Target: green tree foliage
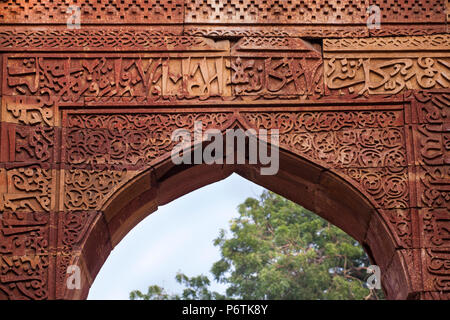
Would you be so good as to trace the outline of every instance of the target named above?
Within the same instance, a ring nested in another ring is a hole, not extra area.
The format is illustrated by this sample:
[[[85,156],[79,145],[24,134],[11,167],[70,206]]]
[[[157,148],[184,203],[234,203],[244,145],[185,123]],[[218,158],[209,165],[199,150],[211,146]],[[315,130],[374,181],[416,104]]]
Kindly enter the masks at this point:
[[[175,279],[185,287],[182,293],[173,295],[166,293],[164,289],[158,286],[150,286],[146,295],[139,291],[133,291],[130,295],[131,299],[155,300],[160,299],[184,299],[188,300],[215,299],[303,299],[307,300],[324,299],[375,299],[384,297],[381,290],[369,290],[365,285],[369,261],[361,246],[353,239],[342,231],[308,210],[271,192],[265,191],[259,199],[249,198],[239,206],[239,217],[230,222],[231,238],[222,230],[213,245],[220,247],[222,258],[213,264],[211,271],[216,281],[227,284],[226,295],[209,291],[210,281],[205,275],[190,278],[180,272]]]
[[[210,284],[210,280],[206,276],[202,275],[190,278],[181,273],[178,273],[175,278],[177,282],[185,286],[185,288],[181,294],[176,294],[170,295],[162,288],[156,285],[153,285],[148,288],[148,292],[144,294],[138,290],[134,291],[130,293],[130,299],[135,300],[221,300],[226,299],[226,297],[216,292],[211,292],[208,288]]]

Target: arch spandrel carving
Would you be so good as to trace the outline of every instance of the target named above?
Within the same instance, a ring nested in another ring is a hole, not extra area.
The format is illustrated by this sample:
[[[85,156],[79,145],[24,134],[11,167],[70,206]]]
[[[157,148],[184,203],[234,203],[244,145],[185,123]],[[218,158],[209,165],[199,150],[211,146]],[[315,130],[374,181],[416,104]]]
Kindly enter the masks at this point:
[[[67,29],[63,3],[35,0],[25,3],[9,0],[0,4],[1,107],[0,112],[0,298],[13,299],[84,298],[108,254],[133,226],[159,206],[197,188],[222,179],[235,172],[315,211],[360,241],[374,262],[382,268],[384,290],[391,299],[448,299],[450,247],[449,207],[450,53],[446,6],[442,0],[416,8],[418,1],[354,1],[343,7],[341,2],[329,0],[268,4],[229,0],[219,5],[210,1],[158,1],[153,5],[128,1],[112,6],[109,0],[82,3],[82,29]],[[207,128],[278,129],[280,133],[280,172],[275,176],[261,176],[257,167],[248,165],[176,166],[170,161],[171,133],[176,129],[193,130],[194,120],[201,120]],[[83,290],[68,290],[65,285],[67,267],[74,263],[82,269]],[[379,4],[383,18],[380,30],[366,28],[366,7]],[[292,12],[292,6],[309,5],[313,10]],[[95,16],[94,8],[105,13]]]

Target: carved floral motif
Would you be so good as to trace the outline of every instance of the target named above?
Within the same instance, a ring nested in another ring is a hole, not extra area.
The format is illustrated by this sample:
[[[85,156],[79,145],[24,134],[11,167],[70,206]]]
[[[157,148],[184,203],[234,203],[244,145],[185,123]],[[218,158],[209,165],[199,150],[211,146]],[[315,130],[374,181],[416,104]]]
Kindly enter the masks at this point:
[[[399,208],[409,208],[409,195],[407,170],[401,167],[396,168],[390,167],[383,167],[381,168],[367,168],[363,169],[353,168],[340,170],[340,172],[349,177],[361,186],[362,190],[372,198],[376,202],[379,207],[388,209]]]
[[[173,132],[177,129],[193,129],[195,121],[201,121],[205,129],[212,128],[223,129],[225,124],[230,121],[231,113],[172,113],[104,115],[70,115],[67,123],[68,127],[65,139],[66,161],[73,167],[82,167],[88,165],[124,165],[142,169],[159,157],[171,152],[175,144],[171,137]]]
[[[82,244],[85,239],[89,228],[93,225],[95,218],[99,213],[94,211],[68,211],[59,215],[58,238],[59,242],[58,247],[60,253],[57,259],[57,283],[62,284],[62,288],[58,287],[57,291],[66,291],[67,271],[68,267],[73,263],[76,256],[76,250],[82,249]],[[58,292],[56,297],[63,297],[63,292]]]
[[[387,166],[396,167],[405,165],[405,156],[403,130],[397,128],[389,127],[401,124],[401,116],[394,112],[351,112],[347,113],[337,112],[265,113],[256,112],[252,113],[244,113],[244,116],[249,123],[257,128],[272,129],[280,129],[280,145],[314,161],[324,162],[326,167],[374,167]],[[374,129],[380,127],[385,129]]]
[[[65,178],[64,204],[66,209],[71,210],[95,210],[101,207],[108,195],[126,179],[127,175],[127,169],[115,169],[112,167],[102,170],[78,170],[80,169],[67,170],[64,172]]]

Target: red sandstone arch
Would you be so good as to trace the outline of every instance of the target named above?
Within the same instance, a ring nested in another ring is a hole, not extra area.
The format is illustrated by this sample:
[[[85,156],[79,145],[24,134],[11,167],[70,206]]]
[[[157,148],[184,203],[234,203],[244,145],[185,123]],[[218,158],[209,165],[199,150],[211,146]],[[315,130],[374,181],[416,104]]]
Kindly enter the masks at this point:
[[[333,0],[257,2],[245,0],[204,1],[194,0],[160,1],[151,5],[145,1],[124,1],[111,7],[112,0],[88,0],[80,4],[81,28],[68,28],[66,6],[73,1],[7,0],[0,3],[0,263],[0,299],[53,299],[86,297],[88,288],[70,292],[66,290],[67,267],[75,262],[82,266],[85,284],[91,283],[110,250],[145,214],[160,205],[182,194],[235,172],[317,212],[363,243],[372,259],[382,267],[385,290],[391,299],[448,299],[450,295],[450,144],[450,56],[448,26],[448,1],[429,1],[417,7],[417,1]],[[232,128],[279,129],[283,168],[276,177],[260,177],[251,166],[219,167],[172,167],[167,156],[173,146],[169,133],[178,128],[192,130],[193,120],[202,120],[208,128]],[[378,4],[382,16],[380,29],[367,25],[367,7]],[[180,182],[195,177],[187,186]]]
[[[415,278],[411,278],[410,270],[404,257],[405,252],[397,247],[394,237],[383,218],[365,194],[356,188],[353,183],[344,179],[335,173],[282,148],[280,152],[280,171],[274,176],[264,176],[260,174],[260,167],[253,165],[205,165],[174,165],[168,155],[164,156],[151,168],[134,177],[121,187],[105,202],[102,208],[103,215],[98,215],[84,232],[83,242],[79,243],[77,249],[78,254],[72,262],[82,267],[84,276],[82,290],[65,290],[64,299],[86,298],[91,284],[111,251],[135,225],[147,216],[157,210],[158,206],[166,204],[183,195],[209,184],[222,180],[234,173],[275,192],[315,212],[348,233],[363,245],[373,263],[380,266],[383,276],[382,285],[389,299],[408,299],[415,298],[414,285]]]

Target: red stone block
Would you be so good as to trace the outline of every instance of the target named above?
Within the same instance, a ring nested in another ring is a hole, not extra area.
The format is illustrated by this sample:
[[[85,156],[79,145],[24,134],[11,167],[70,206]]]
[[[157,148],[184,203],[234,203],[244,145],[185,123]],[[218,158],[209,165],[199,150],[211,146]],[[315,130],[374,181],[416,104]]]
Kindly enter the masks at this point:
[[[446,208],[424,208],[419,210],[419,229],[421,232],[421,246],[425,248],[429,248],[433,247],[438,248],[450,248],[450,214]]]
[[[192,191],[236,173],[308,208],[337,226],[362,243],[373,261],[381,267],[383,287],[389,299],[447,299],[450,291],[449,260],[450,128],[449,49],[444,0],[430,1],[408,0],[297,1],[209,0],[188,0],[59,2],[6,0],[0,3],[0,97],[0,299],[83,299],[112,248],[140,221],[160,206]],[[174,131],[182,128],[193,135],[195,121],[203,122],[202,130],[252,129],[279,132],[279,171],[273,176],[261,175],[261,164],[175,165],[169,158],[175,143],[171,138]],[[380,30],[367,28],[368,6],[379,4],[382,16]],[[67,288],[68,266],[80,267],[82,288],[74,291]],[[80,6],[81,29],[69,29],[67,4]]]
[[[396,250],[391,263],[386,270],[382,270],[382,285],[387,295],[387,299],[394,300],[418,299],[418,296],[423,289],[420,276],[421,273],[420,268],[415,259],[419,251],[410,249],[408,250]]]
[[[431,291],[429,292],[439,291],[441,292],[450,291],[450,284],[449,267],[448,267],[450,259],[450,248],[430,247],[432,248],[425,248],[421,250],[422,268],[422,272],[424,284],[424,291]]]

